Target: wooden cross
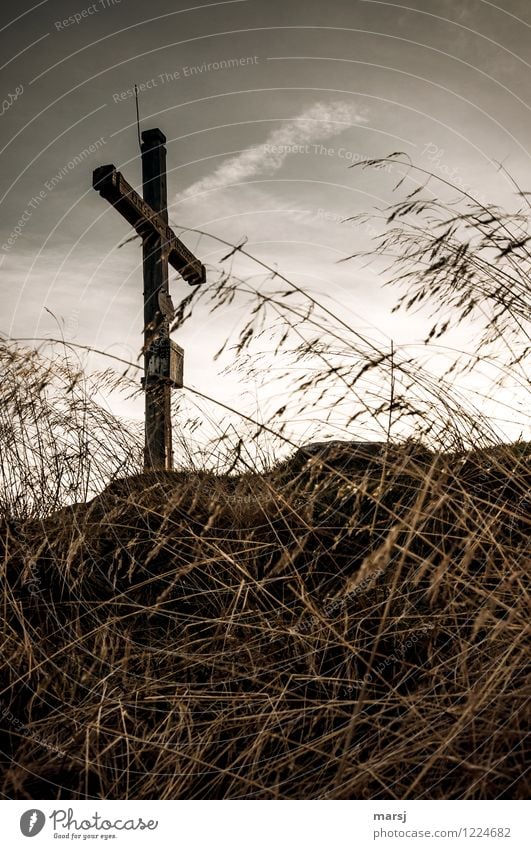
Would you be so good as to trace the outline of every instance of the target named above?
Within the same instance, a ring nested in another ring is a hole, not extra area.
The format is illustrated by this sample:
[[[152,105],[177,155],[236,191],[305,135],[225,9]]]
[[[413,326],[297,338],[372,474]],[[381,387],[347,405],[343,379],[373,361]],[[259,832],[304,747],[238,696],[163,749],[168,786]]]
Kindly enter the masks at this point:
[[[170,339],[170,327],[174,312],[168,286],[168,263],[191,285],[203,284],[206,279],[205,268],[177,237],[168,225],[166,173],[166,138],[159,128],[141,132],[141,146],[143,198],[135,191],[113,165],[100,166],[93,173],[93,187],[120,212],[142,238],[143,248],[144,312],[144,377],[142,382],[145,393],[145,440],[144,469],[171,469],[173,464],[171,417],[171,388],[183,386],[183,350]]]

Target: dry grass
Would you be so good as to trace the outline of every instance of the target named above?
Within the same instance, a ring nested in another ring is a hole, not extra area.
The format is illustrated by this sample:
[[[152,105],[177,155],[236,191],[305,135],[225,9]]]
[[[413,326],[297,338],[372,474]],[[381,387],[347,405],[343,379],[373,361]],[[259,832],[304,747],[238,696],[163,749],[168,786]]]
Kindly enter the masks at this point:
[[[109,371],[88,376],[66,347],[51,354],[0,339],[0,515],[12,517],[44,516],[70,502],[83,501],[103,488],[114,476],[131,474],[141,467],[142,451],[139,429],[112,414],[103,403],[104,394],[119,386],[131,392],[131,387],[125,377]]]
[[[528,616],[529,446],[522,444],[456,458],[405,445],[371,457],[352,457],[347,447],[306,463],[285,464],[265,475],[217,476],[208,473],[141,475],[116,482],[89,504],[69,507],[42,520],[3,523],[1,535],[4,616],[3,645],[8,675],[3,692],[4,757],[3,795],[19,798],[99,797],[114,798],[517,798],[525,796],[526,638]]]

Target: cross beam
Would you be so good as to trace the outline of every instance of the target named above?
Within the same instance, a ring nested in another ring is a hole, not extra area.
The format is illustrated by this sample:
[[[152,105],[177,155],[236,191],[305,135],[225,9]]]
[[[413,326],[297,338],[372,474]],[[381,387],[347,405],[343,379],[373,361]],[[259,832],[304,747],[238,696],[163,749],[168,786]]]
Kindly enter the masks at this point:
[[[142,238],[143,253],[144,305],[144,371],[143,386],[145,390],[145,440],[144,469],[171,469],[173,465],[171,418],[171,387],[182,387],[183,350],[170,339],[169,332],[174,310],[168,287],[168,263],[191,285],[199,285],[206,281],[205,267],[187,248],[168,225],[166,177],[166,138],[159,128],[142,132],[141,139],[143,198],[133,189],[114,165],[101,166],[93,172],[93,186],[103,198],[113,205]]]
[[[168,263],[191,285],[198,285],[204,283],[206,278],[205,268],[201,263],[188,249],[167,224],[161,214],[155,212],[147,202],[133,189],[114,165],[107,165],[97,168],[93,173],[93,186],[134,228],[143,239],[148,239],[152,236],[159,236],[163,242],[168,255]]]

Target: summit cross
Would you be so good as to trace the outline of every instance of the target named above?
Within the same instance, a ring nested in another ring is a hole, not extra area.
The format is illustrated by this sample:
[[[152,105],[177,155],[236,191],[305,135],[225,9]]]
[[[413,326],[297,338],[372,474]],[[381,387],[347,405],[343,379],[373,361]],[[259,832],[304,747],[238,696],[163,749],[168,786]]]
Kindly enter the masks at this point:
[[[145,435],[144,470],[173,469],[171,411],[171,388],[182,388],[184,352],[170,337],[170,328],[175,312],[169,291],[168,266],[172,267],[192,286],[204,283],[206,279],[205,267],[187,248],[168,225],[166,167],[166,138],[160,129],[151,129],[141,133],[141,149],[143,198],[132,188],[114,165],[104,165],[93,171],[93,186],[105,200],[112,204],[142,238],[144,295],[144,377],[142,382],[145,393]]]

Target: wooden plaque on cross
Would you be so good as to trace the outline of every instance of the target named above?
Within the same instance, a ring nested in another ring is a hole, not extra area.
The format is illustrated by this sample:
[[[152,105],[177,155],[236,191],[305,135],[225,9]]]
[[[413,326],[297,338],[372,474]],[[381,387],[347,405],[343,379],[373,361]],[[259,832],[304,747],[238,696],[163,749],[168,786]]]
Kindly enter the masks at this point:
[[[159,128],[142,132],[141,139],[143,198],[133,189],[114,165],[101,166],[93,172],[93,187],[131,224],[142,239],[143,254],[144,306],[144,340],[145,440],[144,469],[172,469],[173,463],[171,417],[171,388],[183,386],[183,351],[170,337],[170,328],[174,313],[168,282],[168,265],[172,266],[190,285],[199,285],[206,281],[205,267],[187,248],[168,225],[166,173],[166,138]]]

